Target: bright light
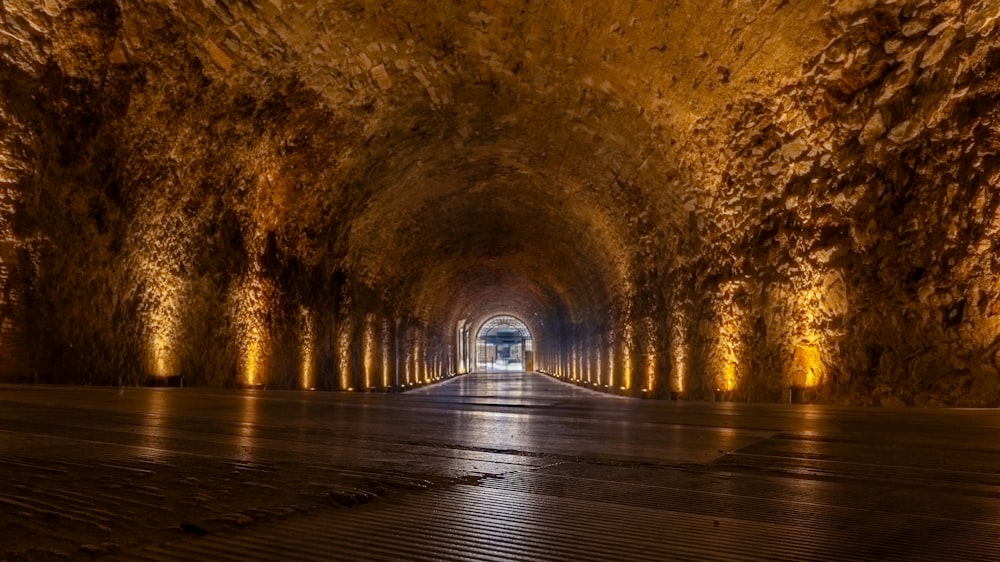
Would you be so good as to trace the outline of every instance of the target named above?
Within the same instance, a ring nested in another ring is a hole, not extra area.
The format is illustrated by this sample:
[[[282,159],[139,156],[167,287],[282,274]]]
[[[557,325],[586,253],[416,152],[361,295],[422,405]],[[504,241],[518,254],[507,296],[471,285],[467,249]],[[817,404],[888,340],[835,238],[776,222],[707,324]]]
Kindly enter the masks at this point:
[[[237,334],[241,354],[240,367],[244,385],[255,386],[264,384],[268,346],[267,333],[265,323],[273,289],[265,280],[258,276],[251,274],[244,278],[233,295]]]
[[[585,351],[585,379],[588,384],[592,381],[592,372],[593,370],[592,353],[589,349]]]
[[[314,383],[313,377],[314,363],[314,323],[312,315],[307,307],[302,306],[300,309],[300,333],[301,377],[300,384],[303,389],[313,389]]]
[[[599,345],[595,350],[595,371],[594,375],[593,382],[596,385],[600,384],[603,379],[603,357],[602,350]]]
[[[671,391],[678,393],[683,393],[685,389],[686,372],[687,368],[688,350],[686,318],[681,312],[675,312],[672,318],[670,339],[671,341],[671,351],[673,360],[671,378]]]
[[[632,385],[633,359],[633,328],[631,323],[626,323],[623,330],[622,337],[622,376],[621,387],[623,390],[630,389]]]
[[[149,372],[158,377],[165,377],[177,374],[179,369],[177,347],[180,336],[180,320],[183,314],[182,307],[184,299],[185,285],[181,279],[170,272],[169,264],[164,263],[164,257],[157,255],[142,256],[138,260],[140,273],[147,285],[142,306],[145,325],[148,366]]]
[[[644,349],[645,363],[645,373],[644,390],[654,391],[656,387],[657,379],[658,363],[657,334],[655,322],[651,317],[644,317],[645,335]]]
[[[421,338],[419,333],[414,343],[413,360],[413,372],[416,381],[424,380],[424,382],[430,382],[426,379],[425,372],[425,366],[423,360],[423,354]]]
[[[722,390],[729,392],[734,390],[736,386],[737,375],[736,374],[736,364],[732,362],[729,362],[724,365],[723,371]]]
[[[793,385],[805,388],[811,388],[817,386],[821,378],[823,366],[820,349],[815,345],[811,345],[805,344],[798,347],[794,352],[792,364],[792,375]]]
[[[258,371],[260,355],[260,346],[259,337],[252,335],[245,345],[244,356],[244,380],[247,385],[254,386],[258,384]]]
[[[738,295],[742,288],[740,284],[733,282],[724,284],[720,288],[720,294],[716,303],[717,340],[713,352],[716,386],[726,391],[734,391],[739,385],[741,380],[746,332],[745,326],[746,320],[746,314],[739,302]]]
[[[376,346],[375,345],[375,328],[374,324],[375,320],[374,314],[368,314],[365,318],[362,340],[363,374],[364,380],[364,384],[363,388],[368,389],[372,388],[374,379],[375,357]]]
[[[351,353],[353,325],[350,319],[345,317],[341,322],[338,328],[338,340],[337,344],[338,358],[339,388],[353,391],[353,386],[351,383]]]
[[[381,331],[380,335],[381,343],[382,373],[382,382],[383,388],[390,388],[390,383],[391,366],[390,363],[391,356],[390,349],[390,338],[391,332],[389,322],[386,318],[381,323]]]
[[[614,347],[613,343],[608,347],[607,361],[608,379],[608,383],[604,386],[613,386],[615,383],[615,378]]]

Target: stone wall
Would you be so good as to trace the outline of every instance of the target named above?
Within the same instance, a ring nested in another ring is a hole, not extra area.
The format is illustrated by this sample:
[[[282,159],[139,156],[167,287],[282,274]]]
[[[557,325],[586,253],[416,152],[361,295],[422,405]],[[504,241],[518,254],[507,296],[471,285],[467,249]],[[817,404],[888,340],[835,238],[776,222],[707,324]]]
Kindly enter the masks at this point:
[[[1000,10],[992,0],[613,3],[425,2],[297,2],[54,0],[7,0],[0,9],[0,375],[9,380],[91,383],[167,383],[336,389],[390,389],[432,380],[452,370],[456,323],[508,312],[537,327],[538,367],[569,380],[628,395],[766,401],[802,400],[871,405],[994,405],[1000,402],[1000,286],[996,242],[1000,221]]]

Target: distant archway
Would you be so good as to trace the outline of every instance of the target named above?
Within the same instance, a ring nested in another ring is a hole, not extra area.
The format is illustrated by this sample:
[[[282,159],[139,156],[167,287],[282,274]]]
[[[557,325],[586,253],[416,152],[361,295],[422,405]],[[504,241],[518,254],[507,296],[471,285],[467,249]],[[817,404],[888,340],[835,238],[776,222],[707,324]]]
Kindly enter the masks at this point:
[[[514,372],[533,371],[533,343],[531,333],[524,322],[513,316],[507,315],[498,315],[484,322],[478,331],[476,337],[474,366],[476,371],[487,372]]]

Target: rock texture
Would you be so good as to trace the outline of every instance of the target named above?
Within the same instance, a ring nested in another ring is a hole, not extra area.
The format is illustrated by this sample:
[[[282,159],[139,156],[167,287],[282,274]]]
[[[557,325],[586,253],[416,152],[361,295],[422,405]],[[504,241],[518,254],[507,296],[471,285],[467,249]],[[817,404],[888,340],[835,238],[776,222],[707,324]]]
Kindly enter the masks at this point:
[[[0,11],[0,376],[6,379],[130,384],[183,379],[189,385],[396,389],[456,372],[456,333],[501,312],[517,315],[533,330],[539,368],[563,377],[633,395],[782,401],[793,387],[804,400],[878,405],[994,405],[1000,402],[1000,270],[995,246],[1000,222],[1000,7],[993,0],[887,0],[587,3],[468,0],[448,3],[291,0],[5,0]]]

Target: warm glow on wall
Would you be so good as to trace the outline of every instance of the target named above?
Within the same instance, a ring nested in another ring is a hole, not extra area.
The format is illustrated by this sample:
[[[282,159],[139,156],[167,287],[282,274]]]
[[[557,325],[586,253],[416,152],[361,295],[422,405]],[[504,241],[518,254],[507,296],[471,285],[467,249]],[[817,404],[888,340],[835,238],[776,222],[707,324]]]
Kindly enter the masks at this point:
[[[411,352],[408,348],[403,362],[404,378],[404,382],[408,387],[412,382],[412,359]]]
[[[797,347],[793,355],[791,374],[794,387],[811,388],[816,387],[822,378],[823,366],[821,354],[819,347],[814,344],[804,344]]]
[[[728,392],[734,391],[739,387],[742,377],[742,371],[745,367],[744,363],[746,328],[745,310],[739,301],[739,294],[743,288],[740,284],[733,282],[722,284],[716,305],[715,318],[717,325],[717,332],[715,348],[712,353],[715,385],[717,389]]]
[[[425,372],[425,367],[423,359],[422,345],[419,336],[414,343],[413,361],[414,363],[414,376],[417,382],[429,382],[429,379],[424,378]]]
[[[382,371],[382,384],[383,388],[390,388],[391,384],[390,377],[392,370],[390,362],[391,358],[390,340],[391,334],[389,321],[384,319],[380,325],[380,340]]]
[[[373,388],[375,379],[375,375],[374,371],[376,363],[375,352],[376,354],[375,319],[374,314],[368,314],[365,318],[364,327],[362,337],[363,385],[365,390]]]
[[[734,360],[731,357],[730,361],[725,363],[723,367],[723,372],[719,386],[721,390],[729,392],[734,390],[736,388],[737,376],[736,372],[737,366]]]
[[[657,383],[658,359],[658,351],[655,322],[649,316],[644,319],[645,337],[644,348],[645,366],[644,387],[652,393],[656,388]]]
[[[302,306],[300,310],[300,353],[301,357],[300,376],[300,384],[302,389],[309,389],[314,388],[315,384],[314,377],[314,322],[313,317],[308,308]]]
[[[615,359],[614,336],[613,331],[609,336],[608,341],[609,341],[607,349],[607,381],[606,385],[613,388],[615,384]]]
[[[765,316],[769,345],[781,350],[781,364],[787,384],[794,388],[814,388],[822,384],[826,374],[826,362],[832,361],[830,355],[836,348],[835,339],[843,335],[843,322],[838,321],[847,313],[848,301],[847,288],[843,271],[836,269],[825,270],[804,264],[795,278],[785,283],[772,285],[768,290],[768,312]]]
[[[670,390],[677,393],[685,393],[688,364],[688,342],[686,318],[682,313],[675,313],[672,317],[670,329],[670,345],[672,360],[671,387]]]
[[[146,284],[141,309],[144,317],[148,363],[148,371],[159,378],[178,374],[179,362],[177,345],[180,335],[180,320],[182,316],[182,304],[184,300],[184,284],[182,280],[171,273],[169,264],[164,262],[164,256],[150,255],[138,259],[138,268]]]
[[[345,317],[340,323],[338,327],[337,346],[337,364],[339,379],[339,388],[342,390],[352,390],[351,377],[352,362],[351,357],[352,337],[353,325],[350,319]]]
[[[176,289],[172,291],[169,285],[160,287],[153,293],[159,293],[158,300],[148,314],[146,327],[148,335],[149,352],[151,363],[151,370],[154,375],[160,377],[165,377],[177,374],[178,369],[175,343],[179,334],[179,318],[180,313],[178,305],[179,298]]]
[[[627,390],[632,388],[632,377],[634,365],[633,362],[633,344],[634,346],[633,328],[630,323],[626,323],[623,330],[622,337],[622,371],[621,384],[622,388]]]
[[[240,371],[243,384],[250,386],[264,385],[268,347],[266,319],[273,289],[266,281],[255,275],[246,277],[239,285],[234,294],[234,308],[238,343],[240,351]]]
[[[260,340],[258,335],[253,333],[245,343],[244,350],[243,363],[244,383],[250,386],[254,386],[260,384],[259,379],[260,357]]]
[[[595,363],[594,376],[592,382],[596,385],[602,384],[603,378],[603,355],[602,350],[599,345],[595,350]]]

